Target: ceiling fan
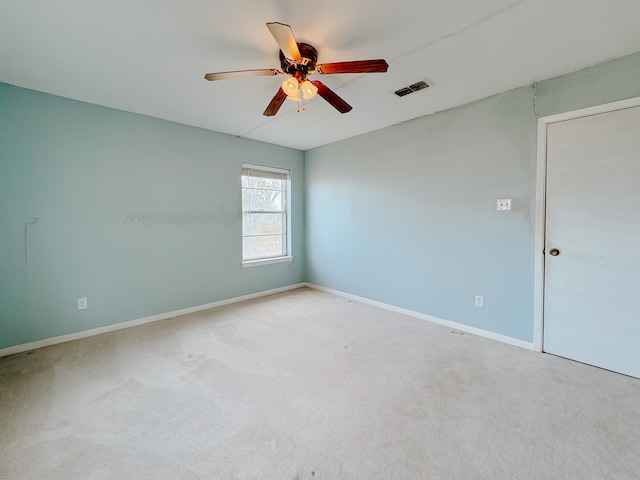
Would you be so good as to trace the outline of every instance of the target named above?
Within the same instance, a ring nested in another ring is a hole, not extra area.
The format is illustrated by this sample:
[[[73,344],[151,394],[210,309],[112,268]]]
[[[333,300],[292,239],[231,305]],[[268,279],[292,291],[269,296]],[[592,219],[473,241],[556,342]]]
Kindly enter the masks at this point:
[[[287,98],[298,101],[298,111],[305,109],[305,101],[311,98],[317,93],[341,113],[347,113],[353,108],[327,86],[318,80],[308,80],[307,76],[313,73],[325,75],[330,74],[357,73],[382,73],[387,71],[388,65],[384,59],[365,60],[317,64],[317,50],[307,43],[297,42],[290,26],[277,22],[268,22],[267,26],[280,48],[279,56],[282,70],[274,69],[260,69],[209,73],[205,75],[205,79],[212,81],[243,77],[264,76],[275,76],[279,74],[291,75],[283,83],[263,113],[266,116],[274,116]]]

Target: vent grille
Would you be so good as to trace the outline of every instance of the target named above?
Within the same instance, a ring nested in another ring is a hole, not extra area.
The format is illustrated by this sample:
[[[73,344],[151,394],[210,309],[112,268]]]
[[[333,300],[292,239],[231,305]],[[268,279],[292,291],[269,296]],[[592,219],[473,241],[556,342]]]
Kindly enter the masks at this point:
[[[425,89],[430,86],[424,81],[420,81],[407,87],[402,88],[394,92],[397,96],[402,97],[408,95],[417,91]]]

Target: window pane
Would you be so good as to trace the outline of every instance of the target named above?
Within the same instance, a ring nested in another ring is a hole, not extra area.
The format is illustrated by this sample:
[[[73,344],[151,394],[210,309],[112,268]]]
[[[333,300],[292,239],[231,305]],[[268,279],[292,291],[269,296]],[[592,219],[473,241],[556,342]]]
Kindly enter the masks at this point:
[[[249,237],[243,237],[243,258],[246,260],[269,257],[283,256],[287,254],[283,247],[284,243],[284,235],[267,235],[269,236]]]
[[[250,190],[243,188],[242,189],[242,210],[245,211],[250,209],[250,203],[251,205],[250,199],[251,195]]]
[[[242,176],[274,179],[279,179],[285,181],[289,179],[288,170],[280,170],[276,171],[270,168],[263,168],[257,167],[243,166],[242,171]]]
[[[286,180],[268,178],[256,177],[248,177],[248,186],[251,188],[265,189],[276,190],[284,190],[286,187]]]
[[[259,190],[249,189],[251,190],[243,190],[243,204],[244,210],[256,210],[279,211],[284,210],[284,192],[278,191],[257,189]]]
[[[285,213],[243,213],[243,236],[247,236],[268,235],[277,234],[281,235],[286,233]]]

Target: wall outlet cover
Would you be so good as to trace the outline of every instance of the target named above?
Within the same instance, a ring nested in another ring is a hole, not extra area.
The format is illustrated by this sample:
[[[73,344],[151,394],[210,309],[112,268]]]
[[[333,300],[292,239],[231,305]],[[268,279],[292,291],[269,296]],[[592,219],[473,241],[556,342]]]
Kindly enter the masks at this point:
[[[84,298],[80,298],[77,300],[77,304],[78,310],[84,310],[88,308],[87,299],[86,297],[82,297]]]
[[[497,202],[497,210],[500,211],[506,211],[511,210],[511,199],[498,199]]]

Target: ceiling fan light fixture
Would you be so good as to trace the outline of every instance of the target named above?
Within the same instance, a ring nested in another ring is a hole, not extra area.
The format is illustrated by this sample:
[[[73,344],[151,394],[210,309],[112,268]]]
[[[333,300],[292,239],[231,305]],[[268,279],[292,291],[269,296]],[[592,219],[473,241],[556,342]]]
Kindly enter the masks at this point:
[[[300,87],[302,91],[303,95],[306,100],[310,99],[317,94],[318,90],[319,89],[308,80],[305,80],[301,85]]]
[[[282,82],[282,90],[287,96],[287,98],[295,101],[300,102],[303,97],[307,101],[312,98],[317,94],[318,88],[313,83],[308,80],[301,81],[296,76],[292,76]]]
[[[297,100],[299,98],[300,86],[298,79],[293,76],[289,77],[289,78],[282,82],[282,89],[285,94],[290,98]]]

